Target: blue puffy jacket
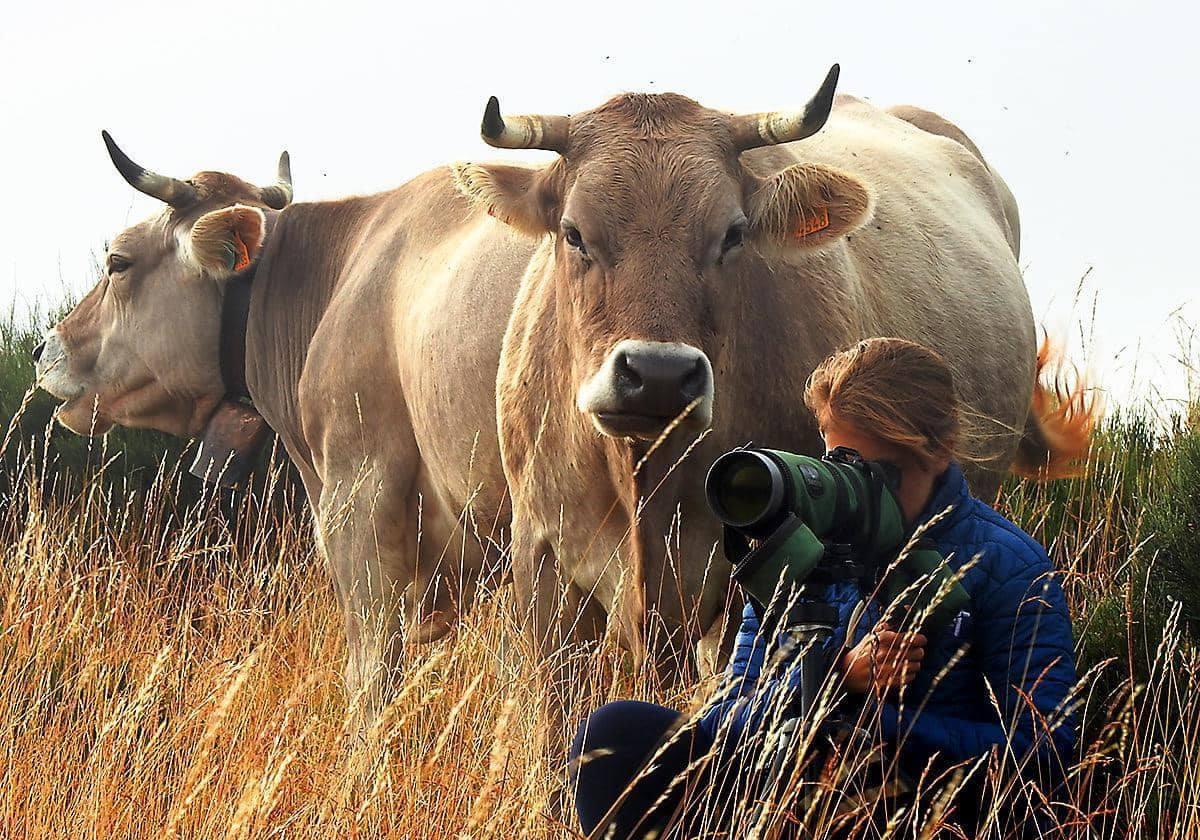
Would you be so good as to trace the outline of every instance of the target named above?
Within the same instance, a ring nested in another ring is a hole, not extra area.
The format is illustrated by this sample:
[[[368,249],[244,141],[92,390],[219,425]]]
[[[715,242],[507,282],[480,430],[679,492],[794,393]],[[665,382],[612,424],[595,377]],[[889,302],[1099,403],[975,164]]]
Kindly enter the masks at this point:
[[[954,570],[974,560],[961,581],[970,597],[970,605],[952,628],[931,637],[918,678],[903,692],[903,710],[891,702],[881,702],[875,711],[881,736],[898,748],[904,766],[919,768],[934,754],[953,762],[976,758],[998,744],[1019,762],[1032,752],[1037,766],[1060,778],[1076,742],[1076,721],[1064,707],[1076,678],[1071,625],[1063,591],[1041,544],[970,493],[960,468],[953,464],[939,480],[932,498],[917,522],[923,525],[945,510],[946,514],[923,530]],[[733,657],[718,701],[699,723],[710,736],[721,736],[726,744],[745,743],[797,689],[798,670],[785,662],[763,674],[767,640],[761,637],[757,613],[747,604]],[[878,604],[865,604],[854,629],[848,626],[862,595],[856,583],[830,585],[825,597],[838,608],[840,623],[830,648],[839,652],[848,634],[856,641],[873,627],[880,614]],[[962,658],[950,664],[961,648]]]

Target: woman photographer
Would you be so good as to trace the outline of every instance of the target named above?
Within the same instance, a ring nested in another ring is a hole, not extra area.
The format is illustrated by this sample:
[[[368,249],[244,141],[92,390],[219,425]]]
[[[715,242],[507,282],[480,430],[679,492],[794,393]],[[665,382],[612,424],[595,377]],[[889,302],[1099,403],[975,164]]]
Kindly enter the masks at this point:
[[[960,409],[949,368],[937,353],[908,340],[869,339],[822,362],[808,380],[804,400],[817,418],[827,448],[850,447],[868,460],[889,462],[900,469],[901,481],[896,495],[907,521],[958,571],[971,603],[947,628],[927,636],[882,621],[886,609],[851,580],[828,585],[824,598],[838,608],[839,626],[827,648],[845,696],[840,706],[881,741],[897,765],[884,772],[911,785],[959,765],[967,770],[990,753],[1010,773],[1034,782],[1045,793],[1064,776],[1077,736],[1069,702],[1075,674],[1071,623],[1062,589],[1043,548],[1017,526],[970,493],[957,460],[961,435]],[[670,828],[674,836],[708,835],[730,830],[735,812],[768,795],[747,779],[763,775],[765,745],[797,688],[799,652],[780,645],[753,605],[747,604],[732,660],[716,699],[697,721],[661,706],[631,701],[609,703],[588,717],[571,747],[572,779],[580,823],[591,836],[620,838],[654,835]],[[970,795],[958,796],[955,820],[968,828],[980,819],[983,767],[975,769]],[[1090,417],[1057,430],[1085,443]]]

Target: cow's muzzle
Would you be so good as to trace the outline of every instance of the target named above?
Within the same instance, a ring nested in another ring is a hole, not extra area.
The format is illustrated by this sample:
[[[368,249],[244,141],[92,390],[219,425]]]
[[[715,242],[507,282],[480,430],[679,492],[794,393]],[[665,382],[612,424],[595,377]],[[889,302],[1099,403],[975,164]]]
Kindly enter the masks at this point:
[[[68,352],[56,329],[51,329],[45,334],[44,339],[33,351],[37,384],[42,388],[60,400],[68,400],[80,396],[84,390],[84,385],[75,378],[69,369]]]
[[[599,370],[579,389],[578,402],[579,409],[589,415],[596,428],[605,435],[653,440],[674,420],[690,428],[706,428],[712,420],[713,378],[711,363],[703,351],[688,344],[626,340],[614,346]]]

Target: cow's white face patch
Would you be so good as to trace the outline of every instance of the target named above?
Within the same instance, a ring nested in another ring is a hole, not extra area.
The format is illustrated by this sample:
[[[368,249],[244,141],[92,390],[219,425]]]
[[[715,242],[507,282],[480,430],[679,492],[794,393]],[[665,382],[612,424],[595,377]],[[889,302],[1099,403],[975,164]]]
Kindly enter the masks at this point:
[[[597,431],[606,436],[654,440],[673,422],[691,428],[708,428],[712,423],[714,386],[711,362],[702,350],[684,343],[675,343],[625,340],[616,344],[598,370],[583,383],[577,394],[577,407],[588,417]]]

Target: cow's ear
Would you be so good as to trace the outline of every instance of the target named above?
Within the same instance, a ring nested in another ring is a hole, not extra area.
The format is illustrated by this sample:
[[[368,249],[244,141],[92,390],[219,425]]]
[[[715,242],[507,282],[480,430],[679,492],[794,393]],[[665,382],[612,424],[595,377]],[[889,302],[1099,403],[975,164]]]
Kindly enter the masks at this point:
[[[188,248],[191,258],[208,274],[218,279],[224,279],[245,269],[257,256],[261,248],[265,234],[265,216],[259,208],[238,205],[203,214],[193,226],[188,237]]]
[[[557,229],[561,212],[561,167],[556,162],[541,169],[502,164],[457,163],[452,166],[453,177],[458,190],[474,204],[514,228],[529,235],[538,236]]]
[[[758,179],[748,202],[748,213],[754,233],[777,242],[804,248],[819,247],[853,231],[866,220],[872,210],[872,197],[866,186],[849,174],[824,166],[812,164],[796,164],[769,177]]]

